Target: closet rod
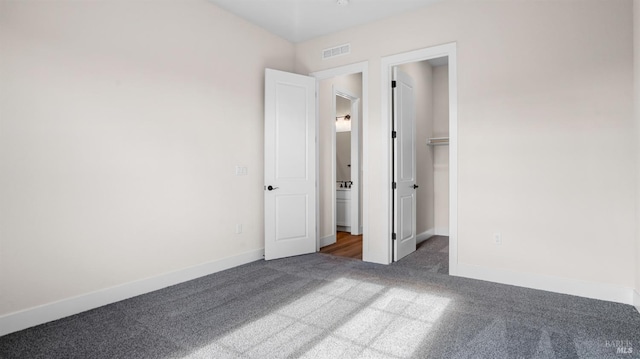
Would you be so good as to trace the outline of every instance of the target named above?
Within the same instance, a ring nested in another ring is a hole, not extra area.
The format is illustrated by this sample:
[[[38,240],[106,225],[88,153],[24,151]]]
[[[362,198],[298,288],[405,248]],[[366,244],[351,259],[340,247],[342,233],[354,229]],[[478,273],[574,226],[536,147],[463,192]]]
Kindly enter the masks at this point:
[[[448,145],[449,143],[449,138],[447,137],[440,137],[438,138],[429,138],[427,141],[427,145],[431,146]]]

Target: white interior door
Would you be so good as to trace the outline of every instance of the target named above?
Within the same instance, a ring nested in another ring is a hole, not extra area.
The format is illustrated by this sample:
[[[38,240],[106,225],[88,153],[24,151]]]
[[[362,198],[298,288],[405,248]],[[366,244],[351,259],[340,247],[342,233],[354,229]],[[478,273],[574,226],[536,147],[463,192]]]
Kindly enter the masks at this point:
[[[396,186],[394,193],[394,231],[395,235],[394,248],[394,260],[396,261],[416,250],[416,160],[415,155],[416,151],[415,134],[415,103],[414,84],[411,77],[396,67],[393,72],[393,80],[395,81],[393,118],[396,135],[394,143],[394,179]]]
[[[316,87],[314,78],[270,69],[265,70],[265,165],[264,169],[265,183],[264,195],[265,215],[265,259],[267,260],[316,252],[316,163],[316,126],[315,95]]]

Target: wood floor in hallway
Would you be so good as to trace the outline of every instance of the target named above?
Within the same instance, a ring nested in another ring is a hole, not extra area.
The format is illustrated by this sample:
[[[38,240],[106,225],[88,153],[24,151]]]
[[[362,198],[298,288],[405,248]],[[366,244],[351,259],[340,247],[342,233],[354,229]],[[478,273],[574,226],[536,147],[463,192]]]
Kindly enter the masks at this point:
[[[361,234],[356,236],[352,235],[348,232],[337,232],[337,239],[336,243],[321,248],[320,252],[337,256],[346,257],[362,260],[362,240],[363,238]]]

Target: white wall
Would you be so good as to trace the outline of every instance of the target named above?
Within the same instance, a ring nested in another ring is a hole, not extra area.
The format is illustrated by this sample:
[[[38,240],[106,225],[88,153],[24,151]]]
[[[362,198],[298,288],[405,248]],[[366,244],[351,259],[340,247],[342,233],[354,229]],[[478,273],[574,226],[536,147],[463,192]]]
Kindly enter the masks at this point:
[[[318,127],[319,149],[319,236],[326,243],[334,235],[336,230],[335,218],[332,209],[333,193],[335,190],[335,179],[332,173],[332,164],[335,155],[331,138],[335,125],[335,117],[333,111],[333,86],[347,91],[358,97],[362,97],[362,74],[354,74],[350,75],[340,76],[319,81],[319,129]],[[310,72],[300,72],[308,74]],[[362,114],[362,110],[358,113]]]
[[[179,1],[0,2],[0,195],[0,316],[64,299],[263,248],[263,80],[265,67],[293,71],[294,46],[202,0]],[[234,175],[234,165],[247,165],[249,174],[240,178]],[[235,223],[243,223],[243,234],[235,235]]]
[[[449,235],[449,146],[433,146],[434,197],[434,218],[435,234],[440,235]],[[449,78],[448,73],[449,69],[447,65],[433,66],[433,137],[449,137]]]
[[[367,182],[370,186],[369,217],[370,249],[376,253],[384,253],[388,247],[388,219],[385,215],[384,200],[375,194],[387,190],[383,159],[388,157],[388,149],[379,145],[384,137],[380,111],[380,59],[385,56],[455,41],[458,49],[458,197],[458,263],[515,273],[571,279],[576,281],[631,288],[634,282],[635,201],[635,165],[632,111],[632,1],[585,0],[579,2],[451,1],[435,4],[424,9],[301,43],[296,46],[296,70],[305,73],[368,60],[370,65],[369,145]],[[351,43],[352,54],[323,61],[319,55],[321,49],[346,42]],[[495,231],[502,231],[503,246],[494,246],[492,236]]]
[[[433,147],[426,145],[427,139],[433,136],[434,114],[433,108],[434,90],[432,66],[426,61],[403,64],[399,68],[413,79],[414,87],[416,122],[416,131],[415,135],[416,147],[416,183],[419,187],[416,191],[416,234],[420,237],[427,232],[433,235],[434,231],[434,166]]]

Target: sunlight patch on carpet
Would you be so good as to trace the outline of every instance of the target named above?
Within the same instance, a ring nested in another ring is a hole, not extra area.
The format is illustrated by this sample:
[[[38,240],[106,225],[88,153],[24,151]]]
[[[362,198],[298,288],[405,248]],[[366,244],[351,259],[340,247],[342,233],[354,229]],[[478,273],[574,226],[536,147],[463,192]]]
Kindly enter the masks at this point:
[[[427,338],[434,324],[442,315],[449,303],[450,299],[401,288],[393,287],[347,278],[340,278],[326,284],[267,315],[249,322],[215,341],[211,346],[232,353],[253,358],[299,356],[307,358],[364,357],[409,358]]]

